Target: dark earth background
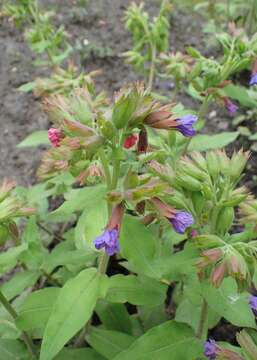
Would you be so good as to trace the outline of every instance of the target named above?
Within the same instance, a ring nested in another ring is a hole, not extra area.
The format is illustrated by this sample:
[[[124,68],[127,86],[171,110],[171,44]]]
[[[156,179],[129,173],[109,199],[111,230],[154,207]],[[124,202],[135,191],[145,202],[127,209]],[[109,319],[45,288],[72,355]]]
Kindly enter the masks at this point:
[[[28,135],[36,130],[47,129],[50,125],[46,116],[41,110],[40,101],[31,94],[23,93],[16,90],[19,86],[34,79],[40,75],[47,74],[47,70],[35,67],[32,63],[33,55],[25,41],[22,29],[18,29],[9,20],[1,18],[0,24],[0,178],[8,177],[14,179],[21,185],[29,185],[35,183],[35,172],[40,160],[41,149],[19,149],[15,146]],[[121,53],[131,48],[131,37],[124,27],[124,12],[132,0],[89,0],[87,5],[83,6],[82,1],[62,0],[41,0],[40,3],[43,8],[57,11],[54,20],[57,26],[64,23],[68,36],[70,44],[74,45],[87,39],[97,50],[86,56],[75,50],[72,56],[77,66],[82,70],[86,72],[100,68],[104,72],[96,80],[96,86],[98,90],[105,90],[110,96],[125,83],[141,78],[133,70],[131,66],[125,64]],[[209,54],[217,52],[217,49],[208,48],[204,39],[203,27],[205,20],[198,14],[194,12],[186,12],[174,7],[170,20],[171,24],[170,33],[170,51],[183,51],[186,46],[194,46],[204,53]],[[217,104],[213,109],[205,127],[204,132],[211,134],[233,129],[232,120]],[[254,176],[257,165],[256,156],[253,155],[249,166],[249,171],[246,177],[247,184],[251,189],[255,190]],[[153,15],[159,11],[159,0],[147,0],[145,8]],[[197,108],[197,104],[190,98],[180,95],[179,99],[186,107]],[[168,84],[157,82],[155,91],[164,91]],[[232,148],[242,146],[242,137],[239,142],[233,144]],[[166,90],[166,95],[172,97],[172,93]],[[244,148],[250,147],[244,140]]]
[[[0,28],[0,159],[1,163],[0,170],[0,178],[6,177],[14,178],[20,184],[29,185],[35,181],[34,173],[40,159],[40,150],[29,149],[23,150],[19,149],[15,146],[33,131],[48,128],[48,120],[40,108],[40,102],[31,94],[22,93],[16,90],[19,86],[34,79],[43,73],[42,69],[32,66],[33,55],[24,40],[22,29],[18,29],[6,19],[1,19]],[[129,33],[125,30],[123,18],[125,9],[132,2],[128,0],[100,0],[89,1],[85,8],[75,1],[67,0],[49,1],[45,0],[40,2],[43,7],[47,9],[56,8],[56,15],[54,19],[56,25],[64,24],[72,45],[77,41],[87,40],[107,53],[105,57],[100,57],[94,54],[86,59],[81,59],[78,54],[74,54],[77,65],[84,71],[90,71],[94,69],[102,69],[103,73],[96,81],[97,88],[106,90],[110,95],[117,90],[126,82],[136,80],[137,76],[129,65],[124,64],[124,59],[119,55],[124,51],[128,50],[131,45],[131,38]],[[176,11],[171,18],[171,25],[170,42],[171,50],[183,50],[185,45],[192,45],[204,50],[201,28],[201,18],[195,14],[183,14]],[[159,3],[155,0],[148,0],[145,7],[152,14],[157,13]]]

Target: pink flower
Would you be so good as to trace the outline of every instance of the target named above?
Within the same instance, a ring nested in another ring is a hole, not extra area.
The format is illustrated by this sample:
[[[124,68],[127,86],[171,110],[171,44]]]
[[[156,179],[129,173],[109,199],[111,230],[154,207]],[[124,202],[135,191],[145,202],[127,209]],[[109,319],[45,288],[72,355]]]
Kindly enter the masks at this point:
[[[124,145],[123,145],[125,149],[129,149],[135,145],[137,141],[138,138],[137,135],[132,134],[127,137],[126,138],[124,142]]]
[[[48,131],[48,137],[50,141],[54,147],[58,147],[60,146],[60,142],[62,137],[61,135],[61,131],[58,129],[54,128],[50,128]]]

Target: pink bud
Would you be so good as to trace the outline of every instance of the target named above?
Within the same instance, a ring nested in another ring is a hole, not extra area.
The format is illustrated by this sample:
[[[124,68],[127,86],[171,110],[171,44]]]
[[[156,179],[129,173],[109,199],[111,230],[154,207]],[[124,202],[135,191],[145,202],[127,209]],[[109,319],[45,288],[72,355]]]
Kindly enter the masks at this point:
[[[60,146],[60,142],[62,137],[61,135],[61,131],[58,129],[54,128],[50,128],[48,131],[48,137],[50,141],[54,147],[58,147]]]
[[[215,287],[219,287],[221,284],[225,276],[226,270],[226,265],[223,261],[222,263],[214,268],[211,275],[211,281],[212,283]]]
[[[123,145],[125,149],[129,149],[135,145],[137,141],[138,137],[136,136],[138,135],[132,134],[127,137],[126,138],[124,142],[124,145]]]
[[[205,250],[202,252],[202,256],[207,257],[211,262],[215,262],[220,259],[223,253],[221,249],[217,248],[212,249]]]

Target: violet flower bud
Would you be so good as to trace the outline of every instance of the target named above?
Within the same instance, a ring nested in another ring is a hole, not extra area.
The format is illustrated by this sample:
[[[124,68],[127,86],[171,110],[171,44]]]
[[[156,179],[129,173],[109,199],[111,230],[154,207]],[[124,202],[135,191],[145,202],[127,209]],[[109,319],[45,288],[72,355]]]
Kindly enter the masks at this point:
[[[182,234],[186,231],[187,228],[194,224],[194,220],[191,214],[187,212],[181,211],[179,211],[175,213],[174,217],[170,218],[169,220],[171,223],[174,229],[177,233]]]
[[[196,132],[194,128],[193,129],[193,124],[198,120],[197,116],[190,114],[186,115],[181,117],[182,118],[176,119],[177,124],[178,124],[176,128],[180,132],[186,137],[190,137],[194,136]]]
[[[230,115],[234,115],[237,111],[238,110],[238,106],[229,99],[230,98],[225,97],[224,100],[224,104]]]
[[[251,308],[251,309],[256,316],[257,316],[257,296],[251,295],[249,300],[249,304]]]
[[[111,230],[105,230],[103,234],[98,237],[94,240],[94,244],[96,249],[99,250],[102,248],[104,248],[106,252],[109,256],[111,256],[120,251],[119,240],[119,234],[117,229],[113,229]]]
[[[256,72],[252,74],[250,79],[249,84],[251,86],[257,85],[257,72]]]
[[[211,340],[206,341],[204,345],[204,354],[209,360],[213,360],[216,359],[217,355],[218,348],[216,343],[215,340],[209,339]]]
[[[60,146],[61,136],[61,131],[55,128],[50,128],[48,131],[48,137],[50,141],[54,147],[58,147]]]

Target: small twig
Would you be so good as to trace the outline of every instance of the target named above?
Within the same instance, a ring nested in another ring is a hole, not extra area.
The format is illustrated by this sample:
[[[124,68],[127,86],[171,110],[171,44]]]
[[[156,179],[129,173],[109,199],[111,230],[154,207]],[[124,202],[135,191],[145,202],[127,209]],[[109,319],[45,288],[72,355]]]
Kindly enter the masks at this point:
[[[208,305],[205,299],[203,299],[201,310],[200,319],[198,327],[196,333],[196,337],[200,339],[202,338],[205,325],[206,319],[207,319],[208,309]]]
[[[39,222],[37,222],[37,226],[47,233],[48,235],[52,236],[57,239],[57,240],[61,242],[66,240],[64,238],[48,229],[43,225]]]

